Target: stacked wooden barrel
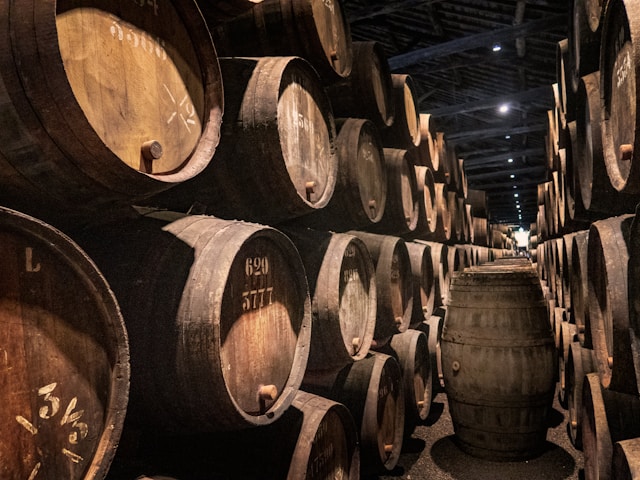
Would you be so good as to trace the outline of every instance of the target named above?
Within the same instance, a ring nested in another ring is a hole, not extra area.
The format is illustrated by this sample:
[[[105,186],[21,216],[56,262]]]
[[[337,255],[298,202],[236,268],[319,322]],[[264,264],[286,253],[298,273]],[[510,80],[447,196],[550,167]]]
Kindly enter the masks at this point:
[[[391,74],[382,47],[374,42],[353,42],[339,2],[303,0],[173,0],[159,7],[157,2],[132,2],[114,7],[105,2],[24,2],[0,6],[5,44],[0,60],[0,103],[4,115],[0,138],[0,240],[5,246],[0,315],[7,326],[0,335],[0,368],[11,372],[0,423],[0,452],[17,459],[3,470],[10,478],[103,478],[109,470],[122,477],[139,475],[142,459],[148,467],[179,461],[186,477],[211,466],[211,459],[226,463],[221,437],[245,444],[244,462],[291,480],[334,472],[343,479],[383,473],[395,469],[405,437],[427,419],[434,394],[443,389],[440,338],[453,274],[512,252],[512,232],[492,224],[485,193],[467,187],[463,162],[429,115],[422,113],[411,76]],[[260,457],[258,448],[275,435],[287,437],[287,449]],[[181,455],[193,454],[189,466],[161,445],[181,443]],[[194,442],[220,448],[196,461]]]
[[[634,2],[619,0],[596,2],[574,1],[569,38],[558,45],[558,83],[555,87],[556,105],[549,114],[547,151],[549,182],[539,185],[536,253],[539,271],[553,316],[557,334],[559,389],[561,404],[568,409],[570,440],[584,452],[586,478],[637,478],[637,458],[633,455],[640,436],[640,421],[638,416],[640,375],[638,308],[639,243],[636,205],[640,200],[635,136],[638,106],[636,93],[637,49],[636,34],[640,20],[640,12]]]

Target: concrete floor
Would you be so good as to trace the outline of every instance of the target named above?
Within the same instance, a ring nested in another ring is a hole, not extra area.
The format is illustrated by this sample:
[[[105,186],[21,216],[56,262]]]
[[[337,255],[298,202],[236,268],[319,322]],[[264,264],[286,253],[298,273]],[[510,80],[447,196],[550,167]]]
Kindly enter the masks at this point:
[[[541,456],[527,461],[517,462],[493,462],[475,458],[461,451],[453,441],[454,432],[445,394],[440,392],[435,398],[427,425],[418,426],[410,440],[404,442],[403,451],[396,468],[387,475],[375,477],[380,480],[565,480],[584,479],[582,452],[576,450],[570,442],[567,432],[567,424],[568,412],[561,407],[556,397],[547,434],[547,448]]]

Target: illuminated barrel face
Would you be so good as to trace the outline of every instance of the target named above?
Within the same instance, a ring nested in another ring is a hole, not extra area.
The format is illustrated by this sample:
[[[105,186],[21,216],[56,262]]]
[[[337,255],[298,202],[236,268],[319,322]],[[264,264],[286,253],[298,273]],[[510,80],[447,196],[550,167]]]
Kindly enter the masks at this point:
[[[195,149],[200,139],[205,121],[205,95],[198,55],[186,24],[169,1],[142,2],[129,0],[124,8],[115,8],[114,2],[85,1],[81,2],[59,1],[56,22],[60,51],[71,89],[87,120],[105,145],[125,164],[142,172],[158,175],[172,173],[181,168]],[[145,145],[149,142],[157,142],[155,152],[147,152]]]

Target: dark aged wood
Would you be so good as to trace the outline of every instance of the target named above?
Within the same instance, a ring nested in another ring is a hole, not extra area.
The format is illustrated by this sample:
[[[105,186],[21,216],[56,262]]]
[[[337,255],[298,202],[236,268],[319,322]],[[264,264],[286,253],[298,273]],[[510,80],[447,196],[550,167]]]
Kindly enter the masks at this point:
[[[415,171],[419,205],[418,220],[415,230],[408,236],[420,238],[428,238],[435,233],[437,226],[437,214],[436,203],[435,180],[431,168],[424,166],[414,166]]]
[[[123,427],[129,394],[129,348],[126,331],[116,298],[99,270],[79,246],[63,233],[36,219],[8,209],[0,208],[0,333],[0,429],[2,433],[0,440],[0,477],[8,479],[69,479],[104,478],[109,470]]]
[[[636,194],[640,193],[640,166],[637,160],[640,152],[640,144],[636,138],[636,128],[639,112],[637,108],[636,79],[638,68],[638,43],[635,39],[639,29],[640,7],[634,2],[619,0],[611,0],[607,5],[603,18],[600,57],[600,73],[601,77],[600,96],[603,100],[602,105],[603,113],[602,134],[604,158],[609,178],[614,188],[625,193]]]
[[[406,245],[409,253],[413,278],[413,311],[410,326],[414,327],[429,319],[434,311],[435,295],[435,283],[437,276],[434,272],[434,268],[430,246],[424,243],[419,243],[408,241]]]
[[[365,118],[374,122],[378,128],[383,129],[390,126],[394,120],[395,108],[392,79],[385,52],[381,44],[373,41],[353,42],[353,67],[349,76],[327,87],[327,91],[330,98],[336,117],[348,117]]]
[[[595,355],[595,361],[603,386],[617,391],[638,395],[638,383],[628,380],[637,378],[633,358],[628,297],[629,234],[633,215],[623,215],[594,222],[589,229],[587,262],[589,306],[586,329]]]
[[[151,214],[147,217],[80,232],[76,236],[104,271],[119,299],[130,336],[132,369],[132,384],[130,408],[132,425],[157,431],[193,433],[247,428],[272,423],[289,407],[302,380],[308,359],[311,330],[311,304],[303,264],[292,242],[282,233],[270,227],[212,217]]]
[[[69,1],[49,2],[22,0],[10,6],[3,4],[0,8],[0,36],[6,46],[0,55],[0,146],[2,203],[53,211],[46,201],[55,202],[60,213],[91,210],[117,201],[125,203],[166,189],[196,175],[208,164],[218,143],[223,106],[221,79],[216,54],[205,24],[193,1],[156,3],[114,2],[103,0],[76,2]],[[161,145],[162,154],[158,159],[145,158],[143,148],[148,141]]]
[[[380,474],[394,469],[397,464],[403,444],[404,421],[405,409],[401,367],[392,356],[381,353],[375,353],[348,366],[337,374],[333,373],[325,376],[319,376],[311,382],[303,384],[303,389],[344,404],[352,414],[359,432],[361,471],[362,476]]]
[[[321,1],[303,0],[263,0],[245,13],[238,16],[211,29],[213,40],[220,55],[253,57],[266,56],[298,56],[306,59],[312,63],[327,84],[345,77],[352,71],[353,60],[352,41],[349,25],[343,12],[341,2],[334,0]]]

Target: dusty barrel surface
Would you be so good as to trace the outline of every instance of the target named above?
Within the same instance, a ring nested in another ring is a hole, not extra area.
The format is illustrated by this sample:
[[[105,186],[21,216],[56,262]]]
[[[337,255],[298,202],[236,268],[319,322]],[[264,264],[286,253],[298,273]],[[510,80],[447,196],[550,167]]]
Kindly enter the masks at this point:
[[[576,232],[576,234],[572,240],[571,261],[571,270],[573,273],[573,278],[571,284],[571,294],[573,310],[573,318],[576,325],[578,338],[581,344],[585,345],[585,323],[588,312],[588,267],[587,263],[588,243],[588,230]],[[586,345],[588,348],[592,345]]]
[[[478,457],[504,461],[531,457],[539,454],[544,446],[547,428],[547,416],[550,411],[555,388],[554,377],[554,342],[547,318],[547,310],[537,275],[532,268],[509,269],[485,267],[473,267],[454,276],[451,284],[441,343],[444,380],[457,441],[463,450]]]
[[[640,10],[635,3],[627,0],[612,0],[607,3],[603,19],[600,55],[600,72],[601,76],[600,93],[602,100],[603,115],[602,132],[604,157],[609,179],[616,190],[627,193],[636,194],[640,193],[640,162],[638,162],[640,151],[639,139],[636,134],[640,111],[637,107],[637,88],[638,60],[640,53],[640,47],[636,39],[640,28]]]
[[[336,117],[352,117],[369,119],[379,128],[383,129],[389,127],[394,121],[395,108],[392,77],[385,52],[382,44],[372,41],[361,42],[356,41],[352,43],[353,57],[353,65],[350,75],[346,78],[328,86],[327,89]]]
[[[356,228],[365,228],[380,221],[383,215],[387,200],[387,172],[381,139],[377,127],[371,121],[364,119],[348,118],[338,122],[339,131],[335,144],[338,165],[335,189],[328,205],[294,221],[321,230],[344,231]]]
[[[353,61],[352,43],[349,25],[341,7],[341,3],[336,1],[322,2],[310,0],[265,0],[256,4],[253,8],[229,21],[211,29],[214,42],[221,56],[250,57],[273,56],[297,56],[307,59],[328,83],[347,76],[351,72]],[[206,7],[202,13],[208,13]]]
[[[316,72],[306,60],[296,57],[263,57],[259,58],[221,58],[220,63],[225,89],[226,112],[221,141],[215,160],[197,177],[150,200],[148,204],[186,212],[196,205],[197,211],[228,219],[241,219],[270,225],[308,214],[327,205],[335,189],[338,160],[335,154],[336,125],[330,105]]]
[[[108,471],[120,439],[129,397],[129,348],[127,334],[116,298],[100,271],[81,248],[68,237],[40,220],[0,207],[0,268],[3,273],[0,282],[0,369],[2,373],[0,400],[3,406],[0,410],[0,455],[3,459],[0,474],[4,478],[22,478],[71,479],[104,478]]]
[[[2,166],[3,202],[25,206],[31,212],[36,198],[44,210],[51,206],[44,199],[58,201],[57,210],[68,211],[85,210],[114,202],[127,203],[167,189],[197,175],[209,164],[219,140],[223,103],[222,85],[217,56],[205,23],[194,1],[155,3],[132,2],[116,7],[112,2],[98,0],[81,2],[61,1],[51,3],[24,1],[0,7],[0,12],[6,20],[0,28],[0,35],[7,47],[0,56],[0,108],[3,120],[0,135],[0,162]],[[18,193],[12,197],[10,191],[15,188]]]
[[[300,253],[304,265],[312,300],[312,311],[313,319],[310,350],[307,369],[323,370],[343,367],[349,363],[364,358],[368,353],[372,342],[376,324],[377,296],[376,279],[373,261],[365,244],[359,238],[346,234],[335,234],[302,229],[283,229],[284,233],[288,235]]]
[[[270,227],[203,216],[184,216],[173,219],[148,216],[117,225],[111,225],[79,233],[78,238],[101,266],[118,297],[129,332],[132,363],[131,420],[143,428],[176,433],[230,430],[269,424],[277,419],[289,407],[302,380],[308,359],[311,330],[311,303],[303,264],[293,243],[282,233]]]
[[[405,241],[398,237],[355,231],[347,232],[357,237],[364,242],[372,257],[375,265],[377,307],[376,324],[374,335],[374,340],[384,342],[397,333],[401,333],[407,329],[410,323],[413,310],[413,281],[410,256]]]

